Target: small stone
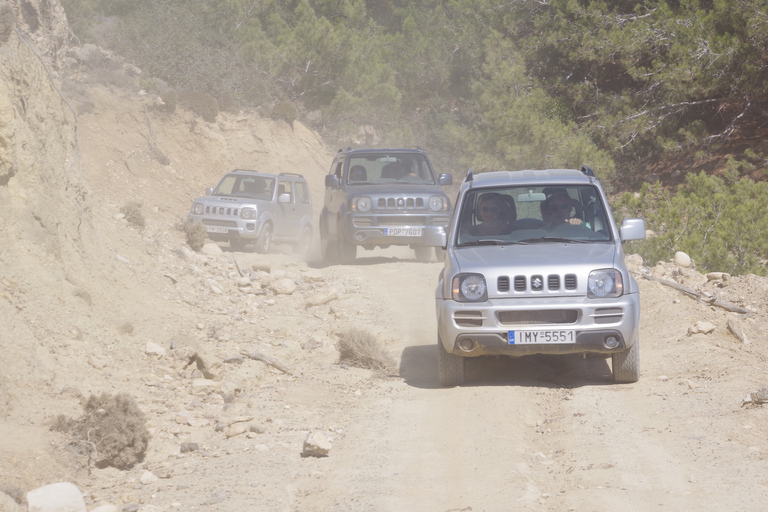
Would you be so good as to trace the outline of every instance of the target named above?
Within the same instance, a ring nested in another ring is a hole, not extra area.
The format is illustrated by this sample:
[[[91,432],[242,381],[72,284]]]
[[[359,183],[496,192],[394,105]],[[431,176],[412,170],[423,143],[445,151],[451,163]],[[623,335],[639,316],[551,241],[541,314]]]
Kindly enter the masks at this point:
[[[675,253],[673,260],[675,264],[681,267],[685,268],[689,268],[692,263],[691,258],[685,253],[679,251]]]
[[[139,480],[142,485],[147,485],[158,480],[158,477],[155,475],[150,471],[146,471],[141,475]]]
[[[315,457],[324,457],[329,454],[331,447],[331,443],[322,432],[311,432],[305,440],[304,442],[302,455],[306,457],[310,456]]]
[[[247,429],[246,425],[237,424],[239,425],[234,425],[230,427],[225,430],[225,436],[228,438],[234,437],[241,434],[245,433]]]
[[[183,442],[180,446],[180,453],[184,453],[193,452],[199,451],[200,449],[199,445],[197,443],[189,442]]]
[[[162,347],[154,342],[148,341],[145,348],[145,354],[164,357],[166,354],[166,350]]]

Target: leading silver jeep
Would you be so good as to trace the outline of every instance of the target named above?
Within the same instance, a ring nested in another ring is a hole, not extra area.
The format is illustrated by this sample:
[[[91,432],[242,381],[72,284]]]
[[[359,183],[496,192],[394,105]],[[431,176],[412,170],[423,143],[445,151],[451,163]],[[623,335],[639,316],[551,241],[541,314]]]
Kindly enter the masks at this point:
[[[463,183],[448,232],[441,227],[426,227],[426,244],[445,248],[446,254],[436,293],[439,380],[442,386],[462,385],[465,380],[464,364],[467,357],[490,355],[520,356],[533,354],[599,353],[611,356],[614,381],[635,382],[639,377],[639,287],[625,265],[621,242],[645,238],[645,225],[642,219],[626,219],[618,228],[610,211],[606,196],[592,170],[585,166],[580,170],[547,170],[469,174]]]

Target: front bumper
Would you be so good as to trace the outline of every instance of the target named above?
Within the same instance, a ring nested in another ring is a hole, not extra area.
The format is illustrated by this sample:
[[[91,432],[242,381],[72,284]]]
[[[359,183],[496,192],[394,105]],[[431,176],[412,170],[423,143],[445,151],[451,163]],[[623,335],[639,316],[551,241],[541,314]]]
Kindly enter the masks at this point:
[[[616,299],[589,300],[584,297],[492,299],[481,303],[461,303],[451,300],[437,299],[437,315],[439,337],[448,352],[467,357],[494,355],[523,356],[533,354],[595,353],[608,354],[622,352],[631,346],[638,337],[639,321],[639,298],[637,294],[628,294]],[[509,331],[573,331],[575,338],[574,343],[509,344],[508,337]],[[611,336],[617,343],[614,347],[606,343]]]
[[[262,224],[261,220],[248,220],[231,217],[223,219],[221,218],[214,218],[203,215],[188,214],[187,218],[187,222],[191,224],[201,223],[206,229],[208,238],[215,241],[227,241],[234,238],[240,238],[250,240],[256,239],[261,231]]]
[[[342,234],[350,244],[373,246],[380,245],[384,246],[393,245],[422,245],[424,238],[424,227],[437,225],[447,227],[450,222],[450,212],[441,212],[437,214],[425,214],[421,212],[417,214],[364,214],[347,212],[343,217],[342,227],[344,232]],[[392,234],[393,228],[410,228],[405,230],[398,230],[406,234]]]

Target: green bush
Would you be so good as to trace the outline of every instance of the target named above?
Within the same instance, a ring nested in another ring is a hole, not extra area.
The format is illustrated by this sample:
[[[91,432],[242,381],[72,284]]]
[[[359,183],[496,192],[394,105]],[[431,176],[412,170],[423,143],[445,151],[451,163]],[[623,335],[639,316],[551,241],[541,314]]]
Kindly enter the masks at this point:
[[[194,91],[184,91],[178,95],[179,101],[188,106],[193,112],[201,117],[207,122],[211,123],[215,122],[219,109],[217,100],[211,96],[206,94]]]
[[[290,102],[279,102],[275,104],[270,113],[270,118],[277,120],[282,120],[289,124],[292,124],[294,120],[298,118],[298,112],[296,106]]]
[[[671,259],[677,250],[690,254],[700,272],[723,271],[735,275],[751,273],[764,276],[766,272],[763,262],[768,255],[768,190],[768,183],[754,181],[748,178],[736,179],[736,174],[731,172],[724,179],[714,176],[688,174],[686,182],[674,194],[657,183],[645,184],[638,195],[626,193],[615,204],[614,209],[619,220],[625,216],[645,218],[646,226],[656,234],[646,240],[628,243],[628,251],[636,252],[652,265],[657,261]]]
[[[166,112],[171,113],[175,112],[178,99],[178,94],[173,88],[161,94],[160,97],[163,102],[162,110]]]

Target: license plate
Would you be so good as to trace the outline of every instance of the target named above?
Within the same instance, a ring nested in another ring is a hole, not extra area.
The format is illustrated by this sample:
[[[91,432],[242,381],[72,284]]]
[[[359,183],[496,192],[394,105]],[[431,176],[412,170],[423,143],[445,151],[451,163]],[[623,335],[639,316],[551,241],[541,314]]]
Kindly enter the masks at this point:
[[[384,229],[386,236],[421,236],[423,227],[390,227]]]
[[[215,226],[206,226],[206,228],[207,232],[218,233],[228,233],[228,229],[227,227]]]
[[[576,334],[574,330],[525,330],[523,331],[508,331],[508,344],[572,344],[576,342]]]

